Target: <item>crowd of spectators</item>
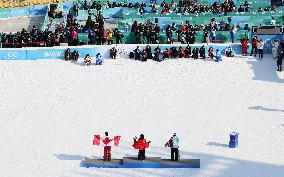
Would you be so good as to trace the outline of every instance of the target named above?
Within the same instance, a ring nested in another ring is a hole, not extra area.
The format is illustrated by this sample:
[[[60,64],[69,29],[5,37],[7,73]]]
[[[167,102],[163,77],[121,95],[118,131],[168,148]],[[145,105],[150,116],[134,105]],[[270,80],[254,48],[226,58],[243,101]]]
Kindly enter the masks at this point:
[[[196,31],[203,31],[203,43],[217,42],[216,35],[216,31],[230,31],[230,36],[233,44],[235,42],[235,38],[237,31],[240,27],[239,25],[235,25],[231,23],[232,19],[229,16],[226,22],[223,18],[219,23],[215,18],[211,19],[209,24],[205,25],[192,25],[189,21],[185,21],[185,25],[173,23],[165,28],[166,39],[166,43],[179,42],[183,44],[194,44],[196,39]],[[131,28],[131,32],[134,32],[137,44],[147,43],[148,44],[160,44],[160,34],[162,30],[159,25],[151,22],[149,18],[146,22],[142,23],[138,23],[138,21],[134,21]],[[248,26],[244,30],[251,30]],[[176,38],[173,36],[177,36]]]
[[[256,10],[252,8],[252,4],[251,4],[246,1],[241,5],[238,8],[235,4],[233,0],[226,0],[222,3],[218,2],[214,2],[210,7],[210,5],[200,4],[196,1],[192,1],[181,0],[177,3],[173,0],[169,3],[168,3],[164,0],[160,5],[156,4],[151,5],[152,9],[152,13],[157,13],[158,6],[162,7],[161,14],[169,13],[190,14],[190,13],[195,15],[196,17],[200,14],[204,14],[208,13],[219,14],[217,15],[223,14],[225,15],[230,12],[237,12],[241,13],[250,12],[255,12],[276,11],[276,7],[274,6],[264,8],[264,9],[260,7],[260,8]]]
[[[155,13],[159,13],[164,14],[168,13],[185,14],[193,14],[197,16],[200,14],[208,14],[206,13],[219,14],[217,15],[223,14],[225,15],[230,12],[237,12],[239,13],[252,12],[256,13],[259,12],[261,13],[269,11],[274,12],[277,10],[276,6],[268,6],[264,8],[260,7],[257,9],[253,9],[252,4],[246,1],[242,5],[238,6],[235,4],[233,0],[224,0],[224,2],[216,1],[212,5],[199,3],[195,0],[181,0],[177,1],[173,0],[169,3],[165,0],[161,3],[151,3],[147,4],[143,2],[130,3],[126,2],[112,2],[108,1],[103,4],[99,1],[94,1],[89,3],[89,2],[85,0],[79,5],[77,4],[72,8],[77,10],[81,7],[85,10],[89,10],[94,9],[99,11],[103,8],[112,8],[119,7],[134,8],[138,8],[138,12],[143,16],[146,12]],[[150,11],[145,9],[148,7],[152,10]],[[162,9],[159,12],[159,6]]]
[[[139,61],[145,62],[149,59],[152,59],[159,62],[163,61],[167,59],[190,58],[195,60],[197,59],[201,59],[205,60],[206,58],[206,54],[205,47],[204,45],[199,48],[197,47],[193,47],[193,48],[189,45],[187,45],[184,49],[182,46],[176,47],[174,46],[170,48],[166,48],[162,50],[159,45],[153,50],[153,54],[152,51],[151,46],[147,45],[145,49],[140,49],[139,45],[138,47],[129,54],[129,58],[136,60],[141,60]],[[221,53],[217,48],[215,52],[211,46],[208,50],[208,53],[207,58],[213,59],[217,59],[214,61],[222,61]],[[234,53],[233,52],[232,50],[230,54]]]

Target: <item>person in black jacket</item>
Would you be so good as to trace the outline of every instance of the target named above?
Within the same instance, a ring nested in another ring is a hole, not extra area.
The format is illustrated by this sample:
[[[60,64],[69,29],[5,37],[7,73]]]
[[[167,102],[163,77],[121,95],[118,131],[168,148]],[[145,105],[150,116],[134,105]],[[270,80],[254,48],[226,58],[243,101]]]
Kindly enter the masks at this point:
[[[282,70],[282,64],[283,54],[284,56],[283,51],[280,51],[282,52],[278,55],[277,60],[277,71],[281,72]]]
[[[162,61],[160,59],[161,50],[159,46],[159,44],[154,50],[154,60],[156,61],[160,61],[158,62]]]
[[[147,53],[146,49],[143,49],[142,53],[141,51],[141,60],[142,62],[146,62],[147,60]]]
[[[198,57],[199,49],[195,47],[192,52],[193,54],[194,61],[196,59],[198,59]]]
[[[77,61],[79,57],[79,55],[78,51],[74,50],[72,53],[72,60]]]
[[[199,50],[200,57],[203,59],[205,59],[205,49],[204,44]]]
[[[192,54],[191,48],[190,45],[186,45],[188,46],[186,47],[184,52],[185,54],[185,58],[190,58]]]
[[[151,48],[148,44],[146,47],[147,59],[152,59],[152,55]]]
[[[116,59],[117,55],[117,50],[114,46],[110,51],[110,58],[112,59]]]
[[[176,47],[172,47],[171,50],[171,54],[172,58],[178,58],[179,54],[178,56],[178,51]]]
[[[65,51],[65,58],[64,56],[65,61],[67,61],[71,59],[71,53],[70,48],[66,48],[68,49]]]
[[[141,58],[141,52],[139,48],[139,46],[137,46],[137,47],[134,51],[134,59],[136,60],[140,60]]]

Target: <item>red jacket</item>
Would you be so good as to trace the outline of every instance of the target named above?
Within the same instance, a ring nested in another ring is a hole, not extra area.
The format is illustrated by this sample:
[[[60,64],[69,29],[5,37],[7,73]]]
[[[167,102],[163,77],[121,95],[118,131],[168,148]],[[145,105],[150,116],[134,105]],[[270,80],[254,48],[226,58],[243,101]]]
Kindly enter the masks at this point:
[[[248,40],[243,40],[241,43],[241,44],[243,48],[247,48],[249,44]]]
[[[253,39],[252,44],[253,47],[257,47],[258,39]]]
[[[132,145],[135,149],[142,150],[143,150],[149,147],[149,143],[145,140],[147,139],[140,140],[142,139],[137,139],[139,140],[134,140],[134,144]]]
[[[105,137],[102,141],[104,145],[109,146],[111,141],[112,140],[108,137]]]
[[[172,147],[173,145],[173,140],[171,138],[165,145],[165,147]]]

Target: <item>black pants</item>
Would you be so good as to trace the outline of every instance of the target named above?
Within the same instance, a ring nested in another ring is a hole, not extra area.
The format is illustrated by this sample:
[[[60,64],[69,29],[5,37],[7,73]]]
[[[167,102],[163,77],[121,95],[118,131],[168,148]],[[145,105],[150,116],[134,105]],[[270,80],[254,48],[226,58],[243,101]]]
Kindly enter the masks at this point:
[[[113,44],[113,40],[108,40],[108,45],[109,45]]]
[[[280,71],[281,73],[282,69],[282,65],[277,65],[277,71]]]
[[[171,148],[171,158],[172,162],[173,160],[178,161],[179,152],[178,148]]]
[[[257,53],[257,48],[256,47],[252,47],[251,52],[251,56],[254,54],[255,57]]]
[[[145,160],[145,149],[143,150],[139,150],[138,155],[138,160]]]
[[[262,59],[263,57],[263,49],[258,49],[259,54],[259,58]]]

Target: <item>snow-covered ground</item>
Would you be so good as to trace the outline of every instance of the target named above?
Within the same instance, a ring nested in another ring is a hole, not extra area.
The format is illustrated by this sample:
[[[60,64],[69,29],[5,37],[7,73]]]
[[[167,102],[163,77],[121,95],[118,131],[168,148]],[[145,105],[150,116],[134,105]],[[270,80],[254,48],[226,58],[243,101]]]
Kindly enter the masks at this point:
[[[276,61],[265,55],[264,61],[258,61],[253,58],[226,58],[220,63],[199,60],[195,61],[186,59],[170,60],[160,63],[149,61],[145,63],[131,60],[107,60],[103,66],[94,66],[88,67],[73,63],[57,60],[17,61],[0,61],[0,159],[0,177],[109,177],[141,177],[211,177],[215,176],[228,177],[284,177],[284,73],[276,73]],[[152,141],[150,148],[146,152],[146,156],[160,156],[164,158],[169,158],[170,151],[163,145],[175,131],[181,139],[181,158],[201,158],[201,169],[101,169],[80,167],[81,160],[85,157],[102,157],[102,148],[92,146],[93,133],[103,134],[107,130],[113,135],[121,135],[123,139],[120,147],[113,148],[113,158],[120,158],[127,156],[136,156],[137,152],[131,147],[133,138],[143,132],[148,140]],[[239,132],[239,146],[236,150],[228,148],[229,134],[232,130]]]

